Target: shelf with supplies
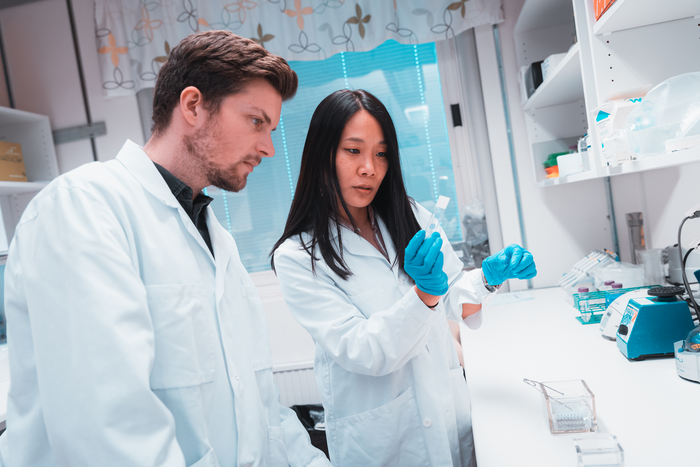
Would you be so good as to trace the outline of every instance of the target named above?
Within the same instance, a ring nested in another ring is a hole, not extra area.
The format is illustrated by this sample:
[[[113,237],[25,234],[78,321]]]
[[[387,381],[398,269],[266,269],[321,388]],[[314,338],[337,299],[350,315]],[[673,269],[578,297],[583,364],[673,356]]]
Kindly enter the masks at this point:
[[[588,180],[610,176],[629,174],[651,170],[660,169],[695,163],[700,163],[700,147],[694,148],[642,159],[634,161],[625,162],[617,166],[611,167],[600,167],[597,172],[594,170],[590,170],[562,177],[552,178],[543,180],[537,183],[538,186],[545,187]]]
[[[565,176],[546,179],[541,181],[537,183],[538,186],[543,187],[551,186],[582,181],[598,178],[597,174],[592,169],[587,171],[578,173]]]
[[[616,0],[594,25],[593,30],[594,35],[599,35],[676,20],[700,15],[700,2],[696,0],[676,0],[663,2],[656,0]]]
[[[595,121],[598,109],[607,102],[635,92],[645,92],[673,77],[700,70],[700,49],[697,45],[700,17],[700,0],[670,0],[664,3],[653,0],[616,0],[597,22],[594,18],[594,0],[525,0],[514,31],[514,39],[521,95],[535,185],[545,187],[700,162],[700,150],[691,149],[622,164],[616,167],[605,167]],[[589,134],[587,166],[590,170],[556,178],[545,178],[555,172],[547,162],[548,157],[567,151],[584,134]],[[539,66],[545,72],[538,75],[537,62],[542,62]],[[548,63],[555,63],[550,69]],[[539,84],[533,93],[533,86]]]
[[[19,194],[39,191],[51,180],[59,175],[56,156],[51,129],[48,117],[41,115],[10,108],[0,107],[0,142],[16,143],[20,145],[27,178],[28,182],[14,181],[0,181],[0,195],[6,195]]]
[[[551,73],[530,97],[523,106],[523,110],[530,110],[582,100],[584,96],[581,70],[580,53],[580,46],[577,42],[570,49],[567,54]]]
[[[4,172],[7,178],[20,175],[19,179],[22,179],[18,156],[21,154],[27,181],[0,181],[0,221],[0,252],[6,249],[14,234],[14,230],[24,210],[33,197],[59,175],[57,160],[50,123],[47,116],[10,108],[0,107],[0,143],[12,143],[0,145],[6,149],[4,155],[9,163],[3,170],[13,170]]]

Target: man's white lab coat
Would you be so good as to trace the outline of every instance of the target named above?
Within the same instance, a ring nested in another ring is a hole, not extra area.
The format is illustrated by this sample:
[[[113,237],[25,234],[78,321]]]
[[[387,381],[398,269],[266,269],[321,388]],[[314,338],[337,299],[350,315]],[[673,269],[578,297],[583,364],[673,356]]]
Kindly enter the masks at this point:
[[[7,431],[0,439],[0,455],[8,467],[148,466],[330,466],[324,455],[310,445],[308,435],[292,411],[280,405],[272,374],[272,363],[264,311],[257,291],[242,264],[233,238],[219,224],[208,207],[207,223],[216,259],[154,165],[139,146],[128,141],[113,162],[88,164],[56,179],[32,200],[18,225],[10,250],[5,276],[11,385],[8,403]]]
[[[309,254],[301,248],[298,237],[285,241],[274,255],[277,275],[286,301],[295,318],[311,335],[316,343],[315,374],[325,411],[329,451],[334,467],[375,466],[415,467],[422,466],[475,466],[468,391],[446,318],[461,321],[462,303],[480,303],[490,294],[484,285],[480,269],[469,272],[462,272],[462,263],[456,256],[443,232],[444,270],[449,278],[450,290],[435,309],[428,308],[413,290],[414,282],[396,266],[392,267],[397,253],[382,219],[376,217],[389,254],[390,262],[365,239],[347,229],[342,230],[343,257],[353,274],[346,281],[334,273],[323,260],[318,250],[314,275]],[[415,212],[419,225],[426,226],[431,214],[418,205]],[[480,326],[482,311],[464,320],[472,328]]]

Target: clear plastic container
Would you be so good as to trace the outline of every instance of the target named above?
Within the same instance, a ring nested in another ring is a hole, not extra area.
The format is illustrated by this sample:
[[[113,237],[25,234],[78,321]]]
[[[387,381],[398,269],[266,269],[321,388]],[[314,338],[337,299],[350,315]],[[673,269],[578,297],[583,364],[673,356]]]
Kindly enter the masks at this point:
[[[551,434],[578,433],[588,433],[597,431],[597,422],[594,396],[586,384],[584,380],[568,380],[566,381],[545,382],[539,383],[543,398],[544,411],[549,423]]]
[[[578,467],[620,467],[624,466],[624,452],[615,436],[606,434],[598,434],[579,438],[572,438],[577,454]]]
[[[639,265],[623,262],[612,262],[594,271],[595,285],[599,290],[604,286],[604,282],[612,280],[617,283],[623,284],[628,288],[644,286],[646,282],[644,269],[643,265]]]
[[[622,128],[613,132],[609,137],[603,140],[603,145],[615,147],[615,153],[628,153],[635,159],[659,155],[666,152],[666,141],[693,136],[700,134],[700,72],[692,72],[673,77],[661,83],[650,91],[628,115]]]

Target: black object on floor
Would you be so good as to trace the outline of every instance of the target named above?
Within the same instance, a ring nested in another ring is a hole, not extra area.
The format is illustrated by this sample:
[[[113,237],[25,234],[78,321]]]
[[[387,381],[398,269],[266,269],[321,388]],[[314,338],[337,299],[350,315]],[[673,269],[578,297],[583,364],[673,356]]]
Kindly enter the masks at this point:
[[[311,444],[325,453],[325,454],[329,459],[328,449],[325,431],[315,429],[314,427],[319,420],[323,420],[323,414],[324,410],[322,405],[295,405],[290,407],[297,415],[302,424],[307,430],[310,437]],[[317,420],[313,420],[315,416]]]

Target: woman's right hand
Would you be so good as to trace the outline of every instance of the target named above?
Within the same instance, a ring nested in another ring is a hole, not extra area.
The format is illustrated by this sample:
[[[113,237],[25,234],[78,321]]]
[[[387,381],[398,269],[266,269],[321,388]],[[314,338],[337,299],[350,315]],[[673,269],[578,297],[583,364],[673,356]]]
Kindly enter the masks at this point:
[[[420,230],[409,243],[405,250],[404,263],[404,270],[414,281],[418,290],[426,294],[434,296],[440,296],[445,294],[448,290],[448,278],[443,269],[444,256],[440,250],[443,242],[438,232],[434,232],[431,237],[425,238],[426,234],[424,230]]]

